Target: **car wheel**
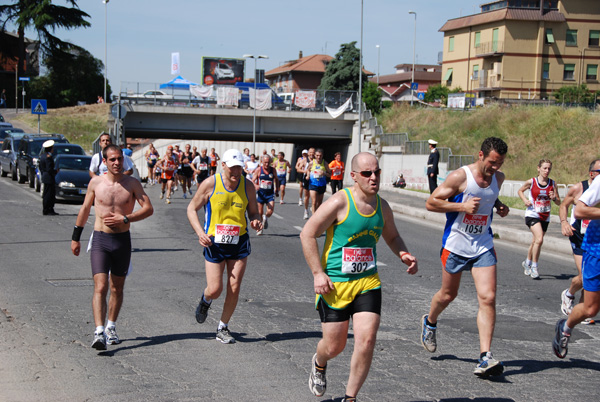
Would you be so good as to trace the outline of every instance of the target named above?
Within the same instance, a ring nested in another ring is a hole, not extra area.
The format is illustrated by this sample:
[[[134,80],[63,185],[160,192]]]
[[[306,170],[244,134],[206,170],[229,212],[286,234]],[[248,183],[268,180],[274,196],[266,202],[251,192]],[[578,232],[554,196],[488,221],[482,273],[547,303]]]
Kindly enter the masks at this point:
[[[35,187],[35,173],[32,173],[30,169],[28,169],[28,181],[30,189]]]
[[[11,178],[13,181],[17,181],[18,177],[17,170],[16,166],[12,166],[11,173]]]
[[[36,192],[40,192],[41,188],[40,184],[41,184],[38,179],[37,174],[35,177],[35,186],[34,184],[35,190]]]
[[[2,177],[6,177],[8,174],[8,172],[5,172],[1,164],[0,167],[0,176]]]

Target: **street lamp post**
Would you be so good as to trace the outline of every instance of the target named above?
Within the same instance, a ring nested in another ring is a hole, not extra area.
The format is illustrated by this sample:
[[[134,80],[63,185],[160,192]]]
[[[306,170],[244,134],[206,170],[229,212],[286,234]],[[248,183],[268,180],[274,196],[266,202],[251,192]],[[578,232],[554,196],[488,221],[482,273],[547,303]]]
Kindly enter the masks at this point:
[[[409,14],[413,14],[414,16],[414,31],[413,52],[413,64],[412,68],[411,89],[411,106],[413,105],[413,101],[414,97],[413,88],[415,80],[415,69],[416,47],[416,31],[417,17],[417,13],[413,11],[409,11]]]
[[[107,4],[108,4],[110,0],[105,0],[101,1],[105,4],[105,42],[104,63],[104,91],[103,98],[104,102],[107,102],[107,98],[106,100],[107,94]]]
[[[256,156],[255,142],[256,144],[256,89],[257,91],[256,83],[257,79],[256,75],[257,67],[257,59],[268,59],[269,57],[265,55],[257,55],[257,56],[246,54],[241,57],[246,58],[250,58],[254,59],[254,95],[253,128],[253,147],[252,145],[253,152]]]
[[[377,85],[379,86],[380,67],[380,45],[376,45],[376,46],[378,53],[378,59],[377,80]]]
[[[358,145],[358,152],[361,153],[362,133],[362,59],[363,37],[363,8],[364,0],[361,0],[361,17],[360,40],[359,63],[359,77],[358,100],[358,138],[359,136]]]

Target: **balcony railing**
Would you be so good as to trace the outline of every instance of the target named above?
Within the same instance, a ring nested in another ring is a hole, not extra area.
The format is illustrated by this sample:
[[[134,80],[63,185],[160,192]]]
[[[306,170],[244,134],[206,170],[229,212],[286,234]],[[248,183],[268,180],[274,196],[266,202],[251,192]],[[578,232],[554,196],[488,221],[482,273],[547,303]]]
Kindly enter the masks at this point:
[[[488,42],[481,43],[475,47],[475,51],[477,56],[502,54],[504,51],[504,41],[492,41]]]
[[[477,79],[473,79],[472,85],[473,89],[486,88],[500,88],[502,84],[502,80],[501,76],[494,74],[494,70],[481,70]]]

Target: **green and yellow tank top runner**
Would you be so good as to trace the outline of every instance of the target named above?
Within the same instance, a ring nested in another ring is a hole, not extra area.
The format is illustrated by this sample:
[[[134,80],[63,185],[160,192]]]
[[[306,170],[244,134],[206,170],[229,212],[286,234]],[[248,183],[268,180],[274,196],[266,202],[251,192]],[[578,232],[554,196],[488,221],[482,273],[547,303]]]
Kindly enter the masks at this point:
[[[248,203],[248,198],[246,192],[246,179],[241,175],[237,188],[232,191],[228,191],[225,187],[220,173],[215,174],[215,185],[207,203],[205,207],[205,225],[204,229],[207,234],[215,237],[215,243],[230,244],[238,244],[239,237],[247,233],[247,227],[246,210]]]
[[[364,215],[358,211],[350,188],[341,190],[347,198],[347,210],[345,218],[327,228],[325,244],[321,260],[321,265],[334,284],[335,289],[324,295],[316,295],[316,306],[321,298],[333,309],[342,309],[352,302],[358,294],[380,288],[381,284],[377,270],[377,260],[376,245],[382,234],[384,222],[380,198],[377,194],[377,205],[375,211],[370,215]]]

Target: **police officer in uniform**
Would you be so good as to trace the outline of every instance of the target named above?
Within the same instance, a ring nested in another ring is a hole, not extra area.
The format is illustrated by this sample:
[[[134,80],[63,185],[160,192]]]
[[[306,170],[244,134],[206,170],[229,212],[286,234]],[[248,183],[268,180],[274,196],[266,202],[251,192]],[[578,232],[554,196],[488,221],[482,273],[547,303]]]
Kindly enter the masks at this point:
[[[439,152],[436,147],[438,142],[430,138],[428,141],[430,152],[428,159],[427,166],[427,177],[428,175],[430,194],[437,188],[437,177],[439,173],[438,165],[440,156],[439,157]]]
[[[59,215],[54,211],[55,197],[55,178],[56,172],[52,153],[54,144],[54,140],[49,140],[43,143],[44,153],[41,157],[39,163],[39,168],[41,175],[41,182],[44,184],[42,196],[43,200],[43,215]]]

